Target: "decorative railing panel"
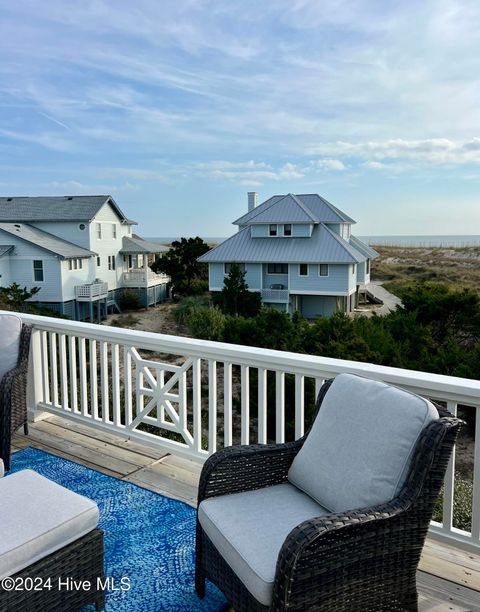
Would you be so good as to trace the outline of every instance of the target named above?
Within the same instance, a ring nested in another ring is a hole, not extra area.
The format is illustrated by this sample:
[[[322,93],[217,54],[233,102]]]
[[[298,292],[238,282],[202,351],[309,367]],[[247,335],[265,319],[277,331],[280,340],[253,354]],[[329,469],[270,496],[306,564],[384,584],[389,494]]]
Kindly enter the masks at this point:
[[[29,402],[30,411],[45,411],[88,423],[92,427],[150,444],[201,462],[219,447],[237,444],[280,442],[301,437],[310,424],[314,411],[315,398],[323,381],[343,372],[355,373],[394,384],[444,404],[454,415],[459,407],[476,416],[474,439],[475,458],[471,478],[471,522],[462,530],[454,525],[453,501],[456,485],[455,458],[449,464],[444,487],[442,523],[432,524],[431,533],[435,536],[472,550],[480,551],[480,382],[476,381],[357,362],[226,344],[29,315],[19,314],[24,321],[33,325]]]

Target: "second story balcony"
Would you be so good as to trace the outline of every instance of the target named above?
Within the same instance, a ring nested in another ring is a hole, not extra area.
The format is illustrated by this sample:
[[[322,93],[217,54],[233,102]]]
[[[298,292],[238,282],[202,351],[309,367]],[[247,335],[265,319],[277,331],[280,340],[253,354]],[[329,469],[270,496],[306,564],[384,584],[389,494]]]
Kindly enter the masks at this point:
[[[108,283],[101,281],[95,281],[88,284],[80,285],[75,287],[75,294],[77,301],[91,302],[107,298],[108,294]]]
[[[157,274],[149,268],[133,268],[122,274],[122,285],[125,287],[131,287],[135,288],[142,287],[148,287],[168,283],[170,279],[170,277],[164,274]]]
[[[271,288],[261,290],[261,296],[263,302],[274,303],[287,303],[289,300],[289,293],[288,289],[283,288],[283,285],[272,285]]]
[[[420,593],[420,610],[474,610],[480,587],[480,381],[471,380],[358,362],[234,345],[70,321],[20,313],[23,321],[33,326],[29,377],[28,405],[32,422],[29,437],[18,434],[14,441],[14,450],[30,444],[88,465],[122,479],[195,504],[199,472],[202,463],[218,449],[238,444],[288,442],[302,437],[308,429],[312,403],[324,381],[341,373],[353,373],[389,383],[429,398],[456,414],[459,407],[475,419],[469,494],[470,519],[460,527],[455,520],[455,493],[462,482],[457,472],[458,462],[454,457],[450,460],[435,517],[432,521],[417,580]]]

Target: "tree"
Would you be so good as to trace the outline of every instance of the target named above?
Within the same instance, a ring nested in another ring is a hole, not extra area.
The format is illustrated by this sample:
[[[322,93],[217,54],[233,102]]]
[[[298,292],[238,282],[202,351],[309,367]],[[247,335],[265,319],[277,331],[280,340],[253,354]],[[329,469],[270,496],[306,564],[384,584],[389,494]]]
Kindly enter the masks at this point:
[[[248,285],[245,280],[246,272],[242,271],[237,263],[233,263],[229,273],[224,280],[224,285],[220,294],[215,300],[225,314],[239,316],[245,316],[249,317],[254,316],[258,313],[261,305],[260,293],[253,293],[248,290]]]
[[[162,272],[170,276],[175,293],[186,295],[191,294],[194,290],[194,282],[200,280],[206,280],[208,277],[208,265],[198,262],[198,258],[209,250],[209,246],[198,236],[194,238],[182,238],[178,241],[173,241],[169,251],[165,253],[153,263],[152,268],[155,272]]]
[[[25,287],[22,287],[16,283],[12,283],[9,287],[0,287],[0,305],[6,309],[19,310],[23,307],[26,301],[35,295],[40,291],[40,287],[34,287],[29,290]]]

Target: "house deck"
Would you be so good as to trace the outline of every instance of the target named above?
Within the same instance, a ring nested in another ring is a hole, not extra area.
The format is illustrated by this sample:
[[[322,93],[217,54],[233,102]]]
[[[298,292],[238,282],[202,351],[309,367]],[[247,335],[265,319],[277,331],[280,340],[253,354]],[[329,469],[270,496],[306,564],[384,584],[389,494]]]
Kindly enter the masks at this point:
[[[182,500],[194,506],[196,502],[198,481],[201,468],[197,463],[173,456],[139,443],[125,440],[109,433],[100,432],[85,425],[55,416],[30,425],[30,433],[28,437],[18,433],[13,437],[13,451],[30,446],[41,449],[77,462],[120,479],[126,480],[171,497]],[[480,556],[467,553],[455,548],[441,544],[429,539],[425,547],[418,576],[420,599],[420,611],[437,612],[444,611],[463,612],[467,611],[480,612]]]

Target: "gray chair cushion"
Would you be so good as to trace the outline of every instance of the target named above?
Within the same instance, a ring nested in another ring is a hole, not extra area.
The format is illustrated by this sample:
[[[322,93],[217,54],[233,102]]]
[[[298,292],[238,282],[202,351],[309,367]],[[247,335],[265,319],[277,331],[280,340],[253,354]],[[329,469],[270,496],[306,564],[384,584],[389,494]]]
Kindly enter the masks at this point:
[[[0,550],[0,578],[11,576],[26,567],[85,535],[97,526],[99,518],[98,507],[94,502],[65,488],[30,470],[25,470],[0,478],[1,527]]]
[[[278,554],[287,536],[292,529],[307,519],[328,514],[328,512],[309,497],[290,484],[286,483],[257,490],[210,498],[201,502],[198,509],[198,519],[205,532],[222,556],[252,595],[264,605],[271,605],[272,595]]]
[[[293,462],[288,475],[289,481],[315,499],[319,504],[333,512],[339,512],[366,507],[390,501],[398,494],[406,478],[414,446],[423,428],[439,416],[433,404],[427,400],[411,393],[386,384],[350,374],[340,374],[334,381],[324,397],[320,410],[303,446]]]
[[[0,314],[0,381],[6,373],[17,365],[19,354],[19,346],[22,323],[20,318],[14,315],[6,314]]]

